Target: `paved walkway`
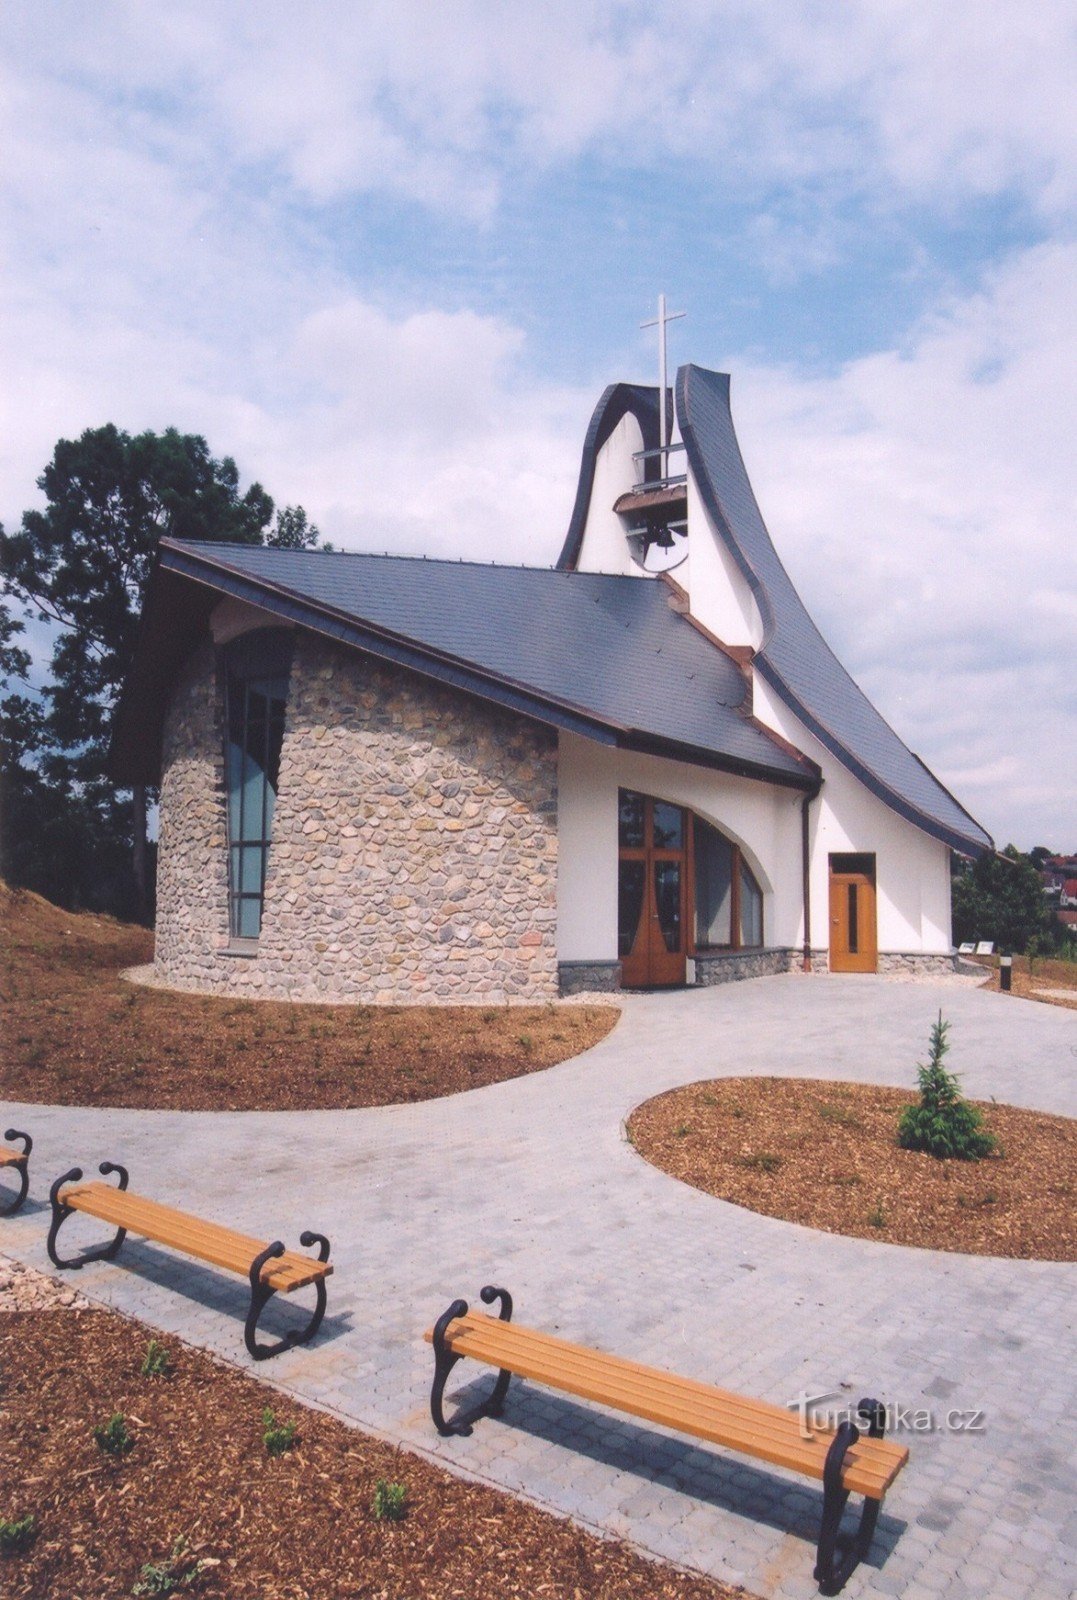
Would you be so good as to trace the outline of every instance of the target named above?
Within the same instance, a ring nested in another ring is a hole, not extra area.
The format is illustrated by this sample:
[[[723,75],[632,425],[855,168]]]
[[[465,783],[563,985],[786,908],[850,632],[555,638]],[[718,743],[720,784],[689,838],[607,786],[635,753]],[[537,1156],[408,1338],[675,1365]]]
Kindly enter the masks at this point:
[[[875,1394],[916,1411],[983,1410],[983,1431],[908,1435],[913,1459],[884,1506],[873,1561],[850,1580],[847,1595],[1066,1598],[1077,1586],[1072,1314],[1077,1268],[932,1253],[831,1236],[751,1214],[699,1193],[646,1166],[622,1137],[622,1118],[648,1095],[697,1078],[750,1072],[909,1084],[940,1004],[953,1023],[951,1060],[970,1094],[1077,1115],[1077,1018],[1066,1010],[953,986],[788,975],[709,990],[631,999],[615,1032],[586,1056],[533,1076],[424,1105],[347,1112],[202,1114],[16,1107],[9,1114],[35,1134],[33,1207],[1,1227],[4,1251],[43,1267],[46,1182],[67,1167],[110,1157],[130,1165],[133,1188],[266,1236],[314,1227],[334,1240],[330,1311],[317,1344],[269,1362],[258,1375],[447,1463],[768,1597],[809,1597],[818,1489],[516,1382],[502,1421],[484,1420],[469,1439],[437,1440],[426,1411],[432,1357],[421,1332],[449,1301],[490,1281],[512,1288],[520,1321],[784,1404],[804,1390]],[[77,1278],[81,1291],[242,1363],[243,1284],[131,1240],[117,1263],[88,1266]],[[94,1225],[76,1216],[67,1225],[71,1241]]]

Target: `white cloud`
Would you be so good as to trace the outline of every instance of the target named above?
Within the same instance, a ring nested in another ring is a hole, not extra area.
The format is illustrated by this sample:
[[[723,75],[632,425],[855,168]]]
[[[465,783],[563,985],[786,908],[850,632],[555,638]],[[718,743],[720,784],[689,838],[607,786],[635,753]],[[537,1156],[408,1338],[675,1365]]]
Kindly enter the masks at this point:
[[[1071,286],[1077,265],[1067,208],[1074,199],[1073,32],[1063,0],[1042,0],[1033,13],[993,0],[962,11],[913,0],[761,7],[743,0],[684,0],[662,28],[639,3],[552,1],[535,9],[475,3],[226,7],[178,0],[163,8],[116,0],[109,6],[12,4],[0,22],[16,64],[9,72],[0,237],[7,268],[0,313],[6,375],[0,427],[0,518],[16,521],[57,438],[100,424],[195,430],[283,501],[300,501],[335,543],[507,560],[551,561],[566,524],[586,417],[608,372],[581,328],[574,377],[564,386],[535,379],[526,333],[540,286],[496,316],[447,305],[442,285],[374,294],[377,238],[342,245],[332,226],[366,194],[394,194],[494,232],[504,191],[588,157],[632,214],[632,174],[650,162],[741,197],[777,191],[779,227],[763,218],[750,234],[757,258],[776,280],[839,264],[858,221],[842,209],[851,194],[879,212],[901,204],[954,214],[982,197],[1009,196],[1037,215],[1048,242],[1018,251],[979,291],[933,307],[899,347],[877,350],[823,377],[755,365],[733,356],[735,409],[754,483],[791,573],[838,651],[902,733],[999,837],[1072,846],[1077,724],[1074,697],[1072,424],[1077,343]],[[701,248],[688,219],[669,239],[669,254]]]
[[[779,551],[810,610],[839,655],[894,726],[1002,841],[1064,843],[1077,827],[1077,538],[1072,466],[1072,418],[1077,412],[1077,311],[1073,299],[1077,246],[1045,246],[1029,251],[998,272],[983,292],[927,316],[904,348],[852,361],[833,377],[805,378],[791,371],[735,367],[734,406],[750,474]]]
[[[431,6],[427,0],[376,0],[360,9],[339,0],[298,8],[289,0],[265,0],[256,7],[222,8],[205,0],[175,0],[164,10],[131,3],[89,8],[72,0],[48,8],[15,5],[6,31],[35,69],[107,93],[128,125],[150,134],[177,119],[192,139],[191,157],[273,172],[314,202],[380,190],[477,217],[489,215],[503,187],[522,170],[554,166],[590,152],[625,168],[678,157],[757,192],[771,183],[820,181],[874,191],[882,204],[903,196],[949,203],[1016,190],[1045,215],[1058,215],[1072,203],[1077,166],[1077,124],[1070,111],[1077,44],[1067,0],[1041,0],[1031,11],[1004,0],[980,0],[970,11],[925,0],[813,0],[794,8],[727,0],[686,0],[660,22],[632,0],[549,0],[541,7],[508,7],[481,0]]]

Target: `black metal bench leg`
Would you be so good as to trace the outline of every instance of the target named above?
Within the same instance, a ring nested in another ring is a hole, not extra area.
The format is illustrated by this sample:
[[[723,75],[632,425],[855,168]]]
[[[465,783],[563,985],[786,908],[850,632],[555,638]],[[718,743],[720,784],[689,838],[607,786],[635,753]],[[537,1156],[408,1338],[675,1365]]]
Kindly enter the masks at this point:
[[[443,1404],[445,1384],[453,1368],[462,1357],[451,1350],[446,1341],[446,1333],[451,1322],[467,1314],[469,1307],[466,1301],[459,1299],[451,1304],[435,1324],[433,1335],[435,1358],[435,1372],[430,1401],[431,1416],[437,1430],[443,1436],[471,1434],[473,1423],[482,1416],[500,1416],[512,1374],[508,1369],[500,1369],[489,1396],[450,1422],[444,1417]],[[481,1299],[488,1305],[499,1300],[499,1321],[511,1320],[513,1305],[511,1294],[505,1289],[487,1285],[480,1292]]]
[[[22,1141],[24,1146],[22,1157],[8,1164],[19,1175],[20,1187],[14,1199],[0,1208],[0,1215],[12,1215],[20,1209],[27,1197],[29,1184],[28,1161],[33,1143],[31,1136],[14,1129],[7,1129],[4,1135],[5,1140],[10,1143],[16,1140]]]
[[[860,1430],[848,1420],[840,1425],[829,1449],[824,1469],[824,1499],[814,1576],[823,1595],[834,1596],[840,1592],[857,1566],[869,1553],[881,1505],[879,1500],[865,1497],[857,1531],[851,1539],[839,1540],[839,1529],[850,1492],[844,1488],[842,1477],[846,1452],[860,1438]],[[866,1422],[869,1437],[883,1437],[886,1409],[875,1399],[862,1399],[857,1407],[858,1413]]]
[[[252,1358],[259,1361],[267,1359],[285,1350],[310,1342],[318,1331],[325,1314],[327,1303],[327,1287],[324,1275],[315,1284],[316,1299],[312,1316],[304,1328],[289,1330],[278,1340],[271,1343],[258,1342],[257,1325],[263,1311],[275,1292],[260,1276],[267,1262],[286,1253],[283,1241],[274,1241],[254,1259],[250,1268],[251,1299],[244,1330],[245,1345]],[[328,1260],[330,1247],[328,1239],[323,1235],[306,1231],[299,1238],[304,1249],[315,1245],[319,1247],[318,1259],[323,1262]]]
[[[63,1260],[57,1253],[56,1240],[61,1225],[75,1208],[65,1204],[60,1197],[60,1189],[67,1184],[79,1182],[83,1176],[83,1169],[75,1167],[54,1181],[50,1189],[50,1203],[52,1210],[52,1218],[47,1240],[47,1252],[54,1265],[61,1269],[77,1270],[89,1262],[113,1259],[123,1244],[128,1230],[119,1227],[114,1238],[109,1244],[84,1252],[78,1257]],[[114,1172],[118,1177],[118,1189],[122,1191],[128,1187],[129,1175],[126,1167],[107,1161],[100,1164],[99,1171],[104,1177]]]

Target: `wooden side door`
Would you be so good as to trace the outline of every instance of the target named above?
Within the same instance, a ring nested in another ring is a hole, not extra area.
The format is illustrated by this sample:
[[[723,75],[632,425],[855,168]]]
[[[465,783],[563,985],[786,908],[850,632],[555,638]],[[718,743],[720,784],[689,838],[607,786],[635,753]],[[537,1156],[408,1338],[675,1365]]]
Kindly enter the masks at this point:
[[[857,871],[843,870],[831,863],[829,891],[830,941],[829,965],[831,971],[848,973],[875,972],[877,968],[876,892],[874,871]]]
[[[622,965],[622,983],[627,987],[659,987],[683,985],[686,980],[688,876],[689,856],[687,816],[683,808],[630,791],[620,791],[619,896],[619,954]]]

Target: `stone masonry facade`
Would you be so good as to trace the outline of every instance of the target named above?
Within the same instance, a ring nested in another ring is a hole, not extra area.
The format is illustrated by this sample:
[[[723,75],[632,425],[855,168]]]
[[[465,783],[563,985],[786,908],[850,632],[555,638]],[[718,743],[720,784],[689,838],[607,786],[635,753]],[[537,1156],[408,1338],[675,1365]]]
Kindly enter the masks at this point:
[[[198,648],[177,685],[165,726],[161,785],[156,970],[158,980],[176,988],[259,997],[351,1002],[448,1003],[547,999],[556,996],[557,748],[553,732],[516,714],[300,631],[295,641],[261,934],[255,948],[241,951],[229,938],[222,693],[212,644]]]

